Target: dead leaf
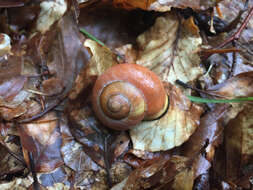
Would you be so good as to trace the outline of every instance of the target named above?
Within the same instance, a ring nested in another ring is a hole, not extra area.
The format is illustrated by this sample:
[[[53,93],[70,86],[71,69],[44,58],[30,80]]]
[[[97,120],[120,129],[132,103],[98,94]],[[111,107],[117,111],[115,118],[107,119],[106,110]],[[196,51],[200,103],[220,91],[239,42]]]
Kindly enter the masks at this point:
[[[139,1],[133,0],[114,0],[113,2],[115,6],[129,10],[139,8],[146,10],[153,10],[157,11],[164,12],[170,11],[172,7],[177,8],[181,8],[181,9],[189,7],[193,9],[194,9],[201,10],[199,9],[205,10],[216,5],[220,0],[212,1],[213,0],[208,0],[204,1],[200,0],[191,1],[185,0],[137,0]]]
[[[245,72],[230,78],[224,82],[210,87],[206,90],[212,94],[217,95],[223,97],[229,98],[244,97],[248,97],[253,96],[253,72]]]
[[[58,123],[58,119],[54,112],[50,112],[43,117],[39,119],[32,123],[24,124],[19,127],[19,133],[23,149],[24,156],[27,164],[30,165],[30,160],[28,154],[32,153],[35,169],[38,172],[49,172],[62,165],[63,163],[60,152],[61,141],[61,137],[59,132]]]
[[[210,112],[202,117],[200,121],[200,125],[197,129],[196,131],[190,138],[181,148],[182,148],[182,152],[184,156],[190,157],[194,155],[198,154],[205,145],[207,141],[211,144],[217,142],[219,134],[220,134],[223,129],[221,124],[220,121],[222,121],[225,114],[227,112],[228,106],[224,105],[218,105],[214,111]]]
[[[33,183],[33,180],[31,176],[29,176],[25,178],[17,178],[14,180],[10,182],[1,183],[0,186],[1,189],[4,190],[16,189],[23,190],[27,190],[29,186]]]
[[[184,170],[175,176],[175,179],[173,183],[172,188],[175,190],[192,190],[193,186],[194,179],[193,170],[191,169],[186,169]]]
[[[228,179],[235,179],[241,175],[242,175],[243,170],[246,166],[247,165],[251,163],[251,161],[253,154],[253,145],[252,141],[253,127],[252,129],[253,123],[252,115],[253,113],[252,109],[253,110],[251,105],[248,105],[239,113],[237,117],[229,122],[226,128],[226,137],[225,135],[226,141],[226,164],[227,162],[226,169],[226,174]]]
[[[146,67],[150,69],[160,76],[161,80],[175,84],[175,80],[180,80],[186,83],[194,80],[204,72],[200,66],[200,58],[197,53],[199,46],[202,42],[200,36],[189,33],[187,27],[180,22],[181,18],[173,13],[169,13],[162,17],[158,17],[154,25],[147,31],[142,34],[137,38],[137,42],[139,47],[138,55],[136,63]]]
[[[78,173],[83,172],[83,170],[87,170],[86,171],[90,170],[94,171],[98,171],[100,168],[83,150],[82,145],[75,141],[68,128],[66,121],[62,120],[61,123],[61,129],[63,144],[62,142],[61,152],[63,156],[64,163],[69,167]]]
[[[167,91],[169,98],[169,108],[166,113],[166,114],[157,120],[151,121],[144,121],[137,125],[132,129],[130,130],[130,134],[134,149],[146,150],[147,151],[158,151],[171,149],[177,146],[179,146],[189,138],[193,133],[199,124],[199,119],[202,112],[202,109],[198,106],[190,102],[182,93],[178,88],[168,83],[167,86]]]
[[[92,40],[88,39],[84,41],[84,47],[88,48],[91,52],[92,57],[89,61],[89,65],[82,70],[77,77],[75,82],[75,86],[73,87],[69,96],[72,99],[76,99],[81,93],[83,91],[90,85],[94,82],[94,78],[95,79],[100,75],[107,69],[116,64],[117,64],[116,56],[111,50],[104,46],[99,45],[98,43]]]
[[[63,0],[58,0],[54,1],[44,1],[40,3],[40,8],[41,8],[39,16],[38,16],[36,29],[42,33],[45,33],[50,27],[55,22],[61,18],[67,9],[67,3]]]
[[[174,184],[176,189],[179,190],[182,186],[179,187],[178,181],[181,177],[185,176],[188,182],[185,187],[188,189],[193,185],[193,177],[191,169],[188,168],[191,162],[186,158],[178,156],[174,156],[170,158],[159,157],[149,161],[137,169],[132,172],[127,179],[128,180],[122,182],[124,185],[122,189],[131,189],[131,190],[160,188],[167,189]],[[182,185],[182,180],[181,183]]]

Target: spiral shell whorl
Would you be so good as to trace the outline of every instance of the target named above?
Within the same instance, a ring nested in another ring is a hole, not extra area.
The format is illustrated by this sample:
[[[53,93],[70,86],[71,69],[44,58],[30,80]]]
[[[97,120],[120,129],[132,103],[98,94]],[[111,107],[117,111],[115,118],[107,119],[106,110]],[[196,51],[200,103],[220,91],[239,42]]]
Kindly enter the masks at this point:
[[[106,86],[103,89],[100,95],[99,103],[101,106],[102,110],[106,116],[110,117],[111,119],[115,119],[119,120],[120,119],[137,120],[142,120],[144,116],[143,112],[145,111],[145,103],[143,95],[141,91],[131,84],[127,82],[121,81],[116,81],[111,83],[110,83]]]
[[[144,119],[149,120],[157,118],[163,113],[166,108],[167,100],[167,96],[162,83],[158,77],[151,71],[144,67],[133,64],[120,64],[110,68],[98,77],[93,89],[92,102],[94,111],[99,120],[106,126],[118,130],[126,130],[137,124]]]

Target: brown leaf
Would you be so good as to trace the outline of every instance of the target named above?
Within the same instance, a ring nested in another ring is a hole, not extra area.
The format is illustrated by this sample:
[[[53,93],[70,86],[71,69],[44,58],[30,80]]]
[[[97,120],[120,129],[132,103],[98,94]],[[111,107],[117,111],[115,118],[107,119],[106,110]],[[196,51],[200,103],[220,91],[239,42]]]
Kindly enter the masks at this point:
[[[157,18],[155,24],[148,30],[139,36],[138,35],[137,42],[139,47],[138,51],[138,55],[136,63],[146,67],[150,69],[156,73],[163,80],[174,84],[176,80],[180,80],[186,82],[193,81],[204,72],[200,66],[200,58],[197,52],[202,41],[199,34],[195,35],[188,31],[188,27],[186,23],[191,22],[190,20],[186,21],[185,20],[183,25],[179,22],[183,19],[174,14],[171,13],[164,16]]]
[[[193,186],[194,178],[193,170],[191,169],[186,169],[184,170],[175,176],[175,179],[173,183],[172,188],[175,190],[192,190]]]
[[[62,143],[61,152],[63,157],[64,163],[69,167],[78,173],[83,172],[83,170],[87,170],[98,171],[100,168],[96,163],[92,161],[92,160],[83,150],[82,145],[75,141],[68,128],[66,121],[63,120],[61,121],[62,125],[61,123]]]
[[[44,80],[42,84],[43,86],[43,94],[44,92],[47,96],[58,95],[63,91],[63,88],[62,81],[58,79],[53,77],[54,78],[47,79],[49,80]]]
[[[44,33],[58,20],[63,16],[67,9],[67,2],[63,1],[42,1],[40,4],[40,13],[38,17],[37,22],[36,29],[42,33]]]
[[[168,83],[167,86],[167,93],[170,99],[169,102],[169,108],[166,113],[166,114],[157,120],[151,121],[144,121],[137,125],[132,129],[130,130],[130,134],[133,144],[134,149],[137,149],[149,151],[158,151],[171,149],[177,146],[179,146],[189,138],[193,133],[198,126],[201,113],[202,113],[202,109],[198,106],[190,102],[187,97],[182,94],[181,90],[174,86]]]
[[[125,183],[123,189],[129,189],[134,190],[143,189],[166,188],[171,187],[172,183],[174,183],[176,189],[180,189],[178,181],[184,175],[189,183],[186,184],[188,190],[193,184],[193,177],[191,169],[189,171],[188,168],[191,162],[187,158],[176,156],[174,156],[169,159],[161,157],[157,159],[157,158],[149,161],[142,166],[132,172],[129,176],[126,182],[124,181],[121,183]]]
[[[71,92],[69,96],[72,99],[76,99],[81,93],[81,97],[82,96],[81,92],[85,90],[88,86],[92,84],[97,77],[98,76],[102,74],[105,70],[116,64],[117,64],[116,55],[108,48],[104,46],[99,45],[98,43],[92,40],[88,39],[84,41],[84,46],[90,50],[91,52],[92,57],[89,61],[89,65],[82,70],[77,77],[75,82],[75,86],[71,89]]]
[[[5,101],[10,101],[22,90],[25,83],[27,79],[26,77],[21,76],[17,76],[5,81],[0,84],[0,95],[3,99]]]
[[[0,171],[0,179],[5,179],[9,174],[10,176],[16,173],[22,173],[23,169],[24,171],[24,167],[23,163],[18,160],[6,150],[8,149],[12,152],[16,154],[18,156],[20,156],[21,161],[22,159],[22,152],[19,146],[13,143],[1,143],[0,146],[0,166],[1,164]],[[5,146],[7,147],[4,147]]]
[[[21,61],[22,60],[21,57],[17,56],[8,56],[7,60],[0,60],[0,69],[1,67],[0,74],[0,81],[1,83],[5,81],[5,80],[9,80],[16,77],[20,77],[21,70],[22,66]]]
[[[97,127],[98,125],[99,127],[98,121],[94,118],[94,114],[88,106],[87,106],[80,110],[72,110],[69,117],[70,121],[70,129],[71,133],[75,138],[83,147],[83,149],[88,156],[90,156],[95,163],[102,167],[105,167],[104,156],[104,141],[105,135],[103,131],[101,130],[104,130]]]
[[[209,9],[207,8],[217,5],[215,4],[219,2],[219,0],[215,1],[209,0],[206,1],[198,0],[193,1],[183,0],[139,0],[115,0],[112,2],[116,5],[115,6],[129,10],[139,8],[146,10],[153,10],[163,12],[171,11],[170,10],[172,7],[177,8],[181,8],[181,9],[189,7],[193,9],[195,9],[200,10],[200,9],[204,10]]]
[[[253,145],[252,141],[253,135],[252,137],[253,131],[253,119],[252,121],[253,110],[251,105],[248,105],[239,113],[237,117],[229,122],[226,128],[225,139],[226,137],[226,164],[227,162],[226,169],[226,174],[228,178],[233,180],[242,175],[243,169],[243,168],[247,168],[245,167],[252,162],[253,150]]]
[[[51,74],[55,74],[55,76],[63,85],[65,93],[69,91],[72,87],[75,79],[77,75],[79,69],[86,65],[90,56],[86,49],[83,47],[80,35],[79,30],[71,13],[68,13],[58,22],[56,27],[47,35],[51,35],[50,38],[54,37],[51,42],[47,42],[46,45],[47,46],[51,44],[49,51],[47,54],[47,65]]]
[[[37,120],[32,123],[24,124],[19,127],[19,133],[21,140],[22,145],[25,159],[27,164],[30,165],[30,160],[27,154],[31,153],[33,157],[34,164],[36,172],[49,172],[62,165],[63,163],[60,152],[61,141],[61,137],[59,132],[57,118],[55,112],[50,112],[43,117]]]
[[[206,90],[212,94],[227,98],[244,97],[253,96],[253,72],[245,72],[230,78],[224,82],[217,85],[211,87]]]
[[[17,76],[17,77],[6,80],[0,85],[0,114],[3,119],[10,121],[15,118],[17,118],[26,114],[29,107],[29,103],[27,103],[28,99],[33,95],[24,90],[23,88],[27,80],[27,78],[22,76]],[[32,102],[33,101],[29,102],[32,103]]]
[[[220,120],[222,121],[224,115],[227,111],[228,106],[224,105],[219,105],[221,106],[217,106],[215,110],[203,116],[200,121],[200,126],[198,127],[196,131],[190,138],[182,147],[182,152],[184,156],[190,157],[200,153],[201,149],[202,148],[203,148],[207,141],[211,144],[215,142],[217,142],[217,135],[220,135],[223,128],[221,127]]]

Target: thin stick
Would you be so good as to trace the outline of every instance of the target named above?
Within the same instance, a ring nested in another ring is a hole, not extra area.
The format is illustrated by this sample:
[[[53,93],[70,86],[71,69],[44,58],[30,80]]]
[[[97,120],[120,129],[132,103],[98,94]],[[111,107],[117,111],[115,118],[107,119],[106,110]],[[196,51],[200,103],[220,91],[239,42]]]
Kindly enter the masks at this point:
[[[235,40],[238,40],[240,37],[243,30],[244,30],[248,23],[250,19],[253,15],[253,7],[251,7],[250,11],[245,19],[244,19],[243,23],[237,31],[238,32],[235,32],[232,36],[227,39],[221,44],[216,48],[221,48],[228,44],[229,43]]]

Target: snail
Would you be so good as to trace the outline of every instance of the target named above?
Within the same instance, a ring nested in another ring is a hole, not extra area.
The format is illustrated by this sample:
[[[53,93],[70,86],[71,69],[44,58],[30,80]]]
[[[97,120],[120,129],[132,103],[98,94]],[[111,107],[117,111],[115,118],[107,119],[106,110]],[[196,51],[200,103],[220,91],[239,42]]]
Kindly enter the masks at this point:
[[[134,64],[118,64],[108,69],[101,75],[97,79],[93,88],[92,97],[92,104],[95,114],[102,124],[110,128],[117,130],[126,130],[131,128],[139,123],[143,120],[153,120],[159,118],[167,110],[168,102],[168,98],[162,82],[156,74],[148,69],[142,66]]]

